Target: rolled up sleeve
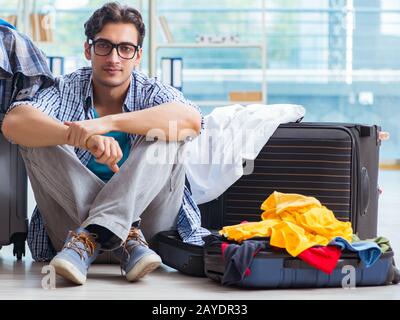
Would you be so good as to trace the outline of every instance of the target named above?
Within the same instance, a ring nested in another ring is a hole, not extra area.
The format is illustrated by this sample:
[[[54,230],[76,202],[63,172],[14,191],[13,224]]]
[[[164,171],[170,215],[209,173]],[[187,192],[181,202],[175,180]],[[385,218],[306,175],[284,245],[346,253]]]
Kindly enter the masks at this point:
[[[56,119],[59,111],[61,102],[59,90],[53,86],[39,91],[30,99],[24,100],[14,101],[8,109],[7,112],[8,113],[15,108],[21,105],[29,105],[41,111],[51,117]]]

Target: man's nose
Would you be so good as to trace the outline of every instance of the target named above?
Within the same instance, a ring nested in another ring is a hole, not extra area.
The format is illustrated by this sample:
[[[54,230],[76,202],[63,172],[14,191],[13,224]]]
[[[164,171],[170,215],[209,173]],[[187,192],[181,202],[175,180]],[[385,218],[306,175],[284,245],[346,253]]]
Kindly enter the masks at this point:
[[[117,48],[113,48],[110,53],[107,57],[107,60],[113,62],[118,62],[120,59],[119,54],[118,56]]]

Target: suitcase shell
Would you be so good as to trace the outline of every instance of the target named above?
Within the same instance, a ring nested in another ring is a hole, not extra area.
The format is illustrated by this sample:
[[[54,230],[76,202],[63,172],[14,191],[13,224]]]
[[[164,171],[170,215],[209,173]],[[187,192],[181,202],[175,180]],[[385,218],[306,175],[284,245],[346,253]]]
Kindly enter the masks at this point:
[[[350,284],[345,278],[349,271],[347,268],[343,269],[344,266],[350,266],[354,267],[355,277],[354,285],[357,287],[362,286],[369,286],[388,285],[394,283],[398,283],[399,279],[398,270],[394,267],[393,251],[388,251],[382,254],[380,258],[371,266],[367,268],[360,260],[357,253],[344,250],[333,272],[329,275],[309,265],[300,259],[291,256],[283,251],[273,251],[261,250],[253,260],[250,268],[251,272],[249,276],[245,277],[233,286],[248,288],[308,288],[335,287],[348,286]],[[223,278],[225,267],[220,244],[215,244],[205,247],[204,258],[205,273],[207,277],[221,283]]]
[[[1,221],[0,226],[0,248],[4,245],[14,244],[13,253],[19,261],[25,253],[25,242],[27,234],[28,223],[27,218],[27,177],[24,164],[18,150],[18,146],[12,144],[4,137],[0,131],[0,217]],[[2,123],[3,115],[0,113],[0,129]]]
[[[244,288],[262,289],[283,288],[341,287],[347,271],[342,267],[347,266],[354,267],[356,277],[354,286],[374,286],[396,284],[400,282],[400,272],[395,266],[393,250],[385,252],[373,266],[366,268],[355,253],[347,251],[343,252],[332,274],[328,275],[314,268],[298,258],[293,257],[281,250],[280,252],[270,251],[261,251],[253,261],[251,267],[251,275],[234,285]],[[187,275],[199,277],[207,277],[217,282],[222,283],[225,268],[220,245],[215,244],[204,247],[183,243],[175,230],[159,232],[154,239],[154,250],[161,256],[163,263]],[[214,235],[219,234],[213,230]]]
[[[160,232],[154,236],[152,243],[152,249],[156,251],[160,256],[164,264],[176,269],[185,274],[198,277],[205,277],[204,264],[204,249],[203,247],[182,242],[177,231],[173,230]]]

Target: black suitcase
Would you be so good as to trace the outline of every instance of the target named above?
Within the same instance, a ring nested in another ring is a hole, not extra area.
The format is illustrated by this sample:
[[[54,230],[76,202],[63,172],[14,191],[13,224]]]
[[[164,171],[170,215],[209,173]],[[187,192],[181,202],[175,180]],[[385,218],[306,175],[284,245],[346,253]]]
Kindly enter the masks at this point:
[[[14,244],[13,253],[19,261],[25,253],[25,242],[27,234],[28,223],[27,218],[27,178],[24,163],[19,153],[18,146],[8,142],[0,131],[0,221],[0,248],[5,245]],[[4,115],[0,113],[0,129]]]
[[[199,277],[205,277],[204,262],[204,247],[181,242],[178,232],[174,230],[169,231],[162,231],[155,235],[151,244],[153,249],[160,255],[163,263],[187,275]]]
[[[292,123],[279,126],[273,135],[255,160],[253,173],[243,176],[219,197],[214,200],[199,206],[202,214],[202,225],[211,230],[218,230],[227,225],[232,225],[245,221],[259,221],[261,217],[261,204],[274,190],[286,193],[298,193],[315,197],[335,213],[339,220],[352,222],[353,231],[362,239],[375,237],[377,232],[378,187],[379,141],[379,127],[354,124],[326,123]],[[170,231],[159,233],[155,239],[155,249],[166,264],[186,274],[204,277],[204,251],[201,247],[182,243],[177,233]]]

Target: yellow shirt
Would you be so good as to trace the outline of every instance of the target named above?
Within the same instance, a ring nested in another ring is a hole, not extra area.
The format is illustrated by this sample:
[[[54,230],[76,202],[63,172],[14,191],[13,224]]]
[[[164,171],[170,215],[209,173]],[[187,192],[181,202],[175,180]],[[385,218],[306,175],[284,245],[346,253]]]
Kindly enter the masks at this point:
[[[277,247],[284,248],[293,256],[296,256],[305,250],[316,245],[327,245],[333,237],[340,236],[351,242],[353,231],[350,222],[342,222],[336,219],[332,211],[325,207],[315,197],[309,197],[297,194],[287,194],[274,191],[261,205],[261,209],[264,210],[261,216],[262,221],[258,222],[243,223],[236,225],[223,227],[219,232],[229,239],[240,242],[247,239],[255,237],[270,237],[270,244]]]

